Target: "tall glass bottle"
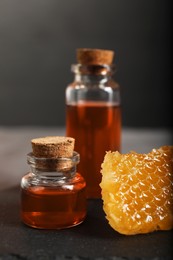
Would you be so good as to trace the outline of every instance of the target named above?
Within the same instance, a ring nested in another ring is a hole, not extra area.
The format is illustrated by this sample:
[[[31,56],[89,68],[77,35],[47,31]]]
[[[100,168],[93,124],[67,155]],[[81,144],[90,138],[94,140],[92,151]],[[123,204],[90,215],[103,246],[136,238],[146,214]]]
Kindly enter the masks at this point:
[[[81,161],[79,165],[79,172],[82,174],[86,181],[86,190],[87,198],[101,198],[101,189],[99,185],[101,181],[101,164],[103,161],[106,151],[120,150],[121,138],[121,118],[120,95],[119,85],[113,80],[112,76],[114,72],[114,66],[112,63],[114,52],[109,50],[89,49],[77,49],[77,55],[78,63],[72,66],[72,71],[74,74],[74,81],[66,87],[66,135],[76,139],[75,150],[81,154]]]

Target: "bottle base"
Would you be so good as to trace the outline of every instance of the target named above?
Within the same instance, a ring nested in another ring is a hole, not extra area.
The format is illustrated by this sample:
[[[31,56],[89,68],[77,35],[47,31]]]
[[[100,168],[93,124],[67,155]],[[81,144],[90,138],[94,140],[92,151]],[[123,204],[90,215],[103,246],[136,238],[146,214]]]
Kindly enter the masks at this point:
[[[66,226],[60,226],[62,227],[56,226],[50,226],[52,227],[46,226],[48,227],[44,226],[39,226],[32,224],[26,223],[26,222],[22,220],[23,224],[31,228],[40,229],[54,230],[58,230],[71,228],[79,225],[83,223],[84,221],[85,220],[81,220],[80,222]]]
[[[73,227],[78,225],[82,223],[85,219],[85,214],[81,214],[83,215],[81,217],[77,217],[70,220],[70,215],[69,217],[68,213],[66,217],[63,213],[63,218],[60,219],[60,213],[58,214],[52,214],[38,213],[34,212],[30,213],[26,212],[28,213],[22,213],[21,219],[24,224],[30,227],[38,229],[56,229],[56,230],[60,229],[64,229]]]

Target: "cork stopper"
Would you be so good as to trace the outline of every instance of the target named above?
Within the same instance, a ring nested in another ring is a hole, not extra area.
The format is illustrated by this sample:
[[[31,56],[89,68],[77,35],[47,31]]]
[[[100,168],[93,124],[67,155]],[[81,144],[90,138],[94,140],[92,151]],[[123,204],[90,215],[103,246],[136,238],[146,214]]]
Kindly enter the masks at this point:
[[[80,49],[77,49],[77,59],[78,63],[85,65],[100,65],[104,64],[111,65],[113,61],[114,55],[114,51],[110,50],[98,49],[78,48]]]
[[[31,164],[35,164],[36,169],[47,172],[52,172],[57,171],[62,174],[63,174],[64,177],[64,174],[70,172],[75,162],[74,161],[74,154],[77,155],[77,154],[74,150],[75,139],[70,137],[56,136],[49,136],[40,138],[33,139],[31,140],[32,148],[32,153],[28,154],[28,163]],[[76,155],[76,163],[78,163],[78,158]]]
[[[56,136],[49,136],[45,137],[33,139],[31,141],[33,151],[33,155],[36,157],[41,158],[59,158],[66,157],[64,158],[72,157],[74,149],[75,139],[70,137]]]

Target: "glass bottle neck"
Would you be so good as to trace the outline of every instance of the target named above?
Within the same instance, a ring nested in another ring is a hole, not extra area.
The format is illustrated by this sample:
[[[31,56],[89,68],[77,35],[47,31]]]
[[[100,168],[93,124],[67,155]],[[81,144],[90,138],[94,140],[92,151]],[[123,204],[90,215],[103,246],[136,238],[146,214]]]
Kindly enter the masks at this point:
[[[90,84],[88,83],[97,84],[104,83],[111,79],[111,76],[109,75],[95,75],[89,74],[91,75],[81,74],[75,74],[75,81],[78,82],[83,82],[85,84]]]
[[[74,152],[72,157],[68,158],[42,158],[34,157],[32,153],[27,154],[27,161],[30,166],[31,171],[32,173],[40,178],[44,178],[44,179],[48,178],[50,179],[51,178],[56,179],[54,178],[63,179],[72,178],[76,173],[76,166],[79,162],[80,158],[79,154],[76,152]]]
[[[114,66],[112,65],[87,65],[77,64],[73,64],[71,67],[72,72],[74,72],[75,76],[75,81],[79,82],[97,84],[103,83],[111,79],[112,75],[114,72]]]

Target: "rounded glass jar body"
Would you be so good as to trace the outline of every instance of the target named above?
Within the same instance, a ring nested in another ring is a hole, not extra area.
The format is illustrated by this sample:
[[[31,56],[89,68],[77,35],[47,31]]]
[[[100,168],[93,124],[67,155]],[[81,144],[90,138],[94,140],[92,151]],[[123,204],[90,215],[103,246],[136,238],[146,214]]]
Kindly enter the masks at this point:
[[[85,179],[86,181],[86,192],[87,198],[101,198],[101,193],[100,183],[101,181],[101,164],[103,161],[106,151],[112,151],[116,150],[120,151],[121,137],[121,119],[120,96],[120,92],[119,85],[114,81],[112,77],[114,70],[114,66],[102,65],[91,65],[89,66],[78,64],[72,66],[72,70],[75,74],[74,82],[69,85],[66,90],[66,135],[75,138],[75,150],[81,154],[81,161],[79,165],[79,170]]]
[[[71,227],[80,224],[85,219],[86,213],[86,201],[85,188],[86,184],[84,178],[78,173],[76,173],[76,165],[79,161],[79,153],[74,152],[72,158],[37,158],[32,155],[32,153],[28,154],[27,159],[32,170],[22,178],[21,183],[21,218],[24,223],[34,228],[49,229],[59,229]]]

